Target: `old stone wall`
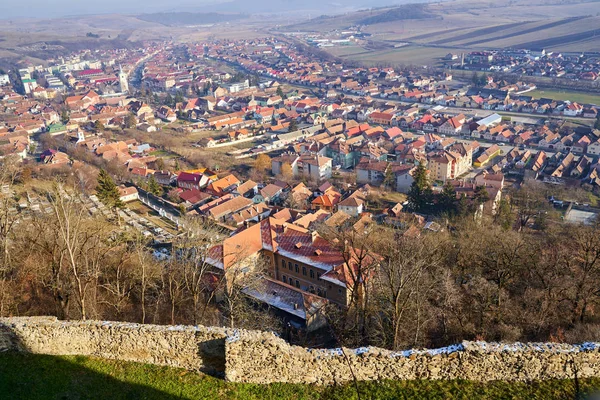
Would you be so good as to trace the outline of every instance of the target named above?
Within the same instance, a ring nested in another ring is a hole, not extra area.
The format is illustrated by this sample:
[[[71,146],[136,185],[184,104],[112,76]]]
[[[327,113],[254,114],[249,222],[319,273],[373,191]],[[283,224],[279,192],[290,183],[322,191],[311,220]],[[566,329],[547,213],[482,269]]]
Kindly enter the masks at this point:
[[[478,381],[502,380],[507,381],[522,381],[592,377],[600,377],[600,343],[588,343],[576,345],[548,343],[506,344],[479,342],[465,342],[445,348],[396,352],[376,348],[342,349],[309,349],[291,345],[271,333],[206,327],[145,325],[126,323],[91,321],[66,322],[46,317],[0,319],[0,351],[12,349],[36,353],[60,355],[90,355],[114,359],[174,366],[211,373],[235,382],[262,383],[280,382],[326,384],[350,382],[355,376],[357,380],[464,379]]]
[[[164,326],[114,322],[90,321],[78,321],[74,322],[60,321],[53,317],[0,318],[0,350],[10,348],[34,353],[56,355],[88,355],[121,360],[172,366],[195,370],[199,370],[218,375],[224,373],[225,361],[225,353],[224,344],[227,333],[225,329],[199,326]]]

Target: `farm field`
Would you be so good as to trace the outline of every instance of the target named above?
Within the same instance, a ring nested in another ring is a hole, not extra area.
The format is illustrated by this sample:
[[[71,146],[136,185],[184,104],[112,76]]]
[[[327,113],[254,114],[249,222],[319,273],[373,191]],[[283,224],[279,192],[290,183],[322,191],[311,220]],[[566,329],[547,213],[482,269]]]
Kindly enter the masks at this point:
[[[422,65],[435,65],[446,55],[451,52],[455,53],[467,50],[445,47],[433,47],[409,45],[403,47],[386,49],[377,51],[367,52],[356,54],[352,54],[341,58],[361,62],[367,65],[387,64],[394,64],[407,65],[411,64]]]
[[[526,95],[532,96],[536,98],[548,98],[565,101],[568,100],[579,103],[584,104],[593,104],[600,105],[600,95],[590,94],[578,92],[574,92],[559,90],[542,90],[540,89],[526,93]]]

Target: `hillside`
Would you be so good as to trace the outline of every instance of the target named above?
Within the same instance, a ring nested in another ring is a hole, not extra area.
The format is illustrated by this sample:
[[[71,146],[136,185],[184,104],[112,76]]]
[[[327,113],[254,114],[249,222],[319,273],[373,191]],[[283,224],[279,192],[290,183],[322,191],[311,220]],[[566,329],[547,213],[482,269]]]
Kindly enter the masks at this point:
[[[165,13],[143,14],[138,16],[139,19],[148,22],[157,23],[168,26],[197,25],[201,25],[232,21],[238,20],[246,17],[245,15],[241,14],[200,13],[180,12],[174,12],[172,13]]]
[[[213,377],[176,368],[162,367],[130,362],[114,361],[91,357],[34,355],[21,353],[0,353],[0,393],[10,393],[10,399],[47,399],[51,398],[74,399],[214,399],[234,400],[271,399],[357,399],[355,385],[320,387],[306,385],[280,384],[262,385],[230,383]],[[362,382],[357,385],[362,398],[375,399],[455,399],[473,398],[482,399],[500,398],[509,399],[542,399],[575,398],[600,387],[600,379],[583,379],[578,381],[579,391],[573,381],[550,381],[526,383],[493,382],[485,384],[466,381],[410,381]]]
[[[576,1],[565,2],[549,0],[480,1],[466,0],[457,1],[406,5],[395,7],[372,9],[332,16],[325,19],[314,19],[282,28],[283,31],[326,32],[360,26],[362,32],[370,34],[368,43],[344,48],[335,47],[326,49],[341,58],[370,64],[387,63],[412,64],[434,64],[445,54],[500,48],[515,48],[546,49],[564,52],[600,51],[599,29],[600,23],[600,1]]]

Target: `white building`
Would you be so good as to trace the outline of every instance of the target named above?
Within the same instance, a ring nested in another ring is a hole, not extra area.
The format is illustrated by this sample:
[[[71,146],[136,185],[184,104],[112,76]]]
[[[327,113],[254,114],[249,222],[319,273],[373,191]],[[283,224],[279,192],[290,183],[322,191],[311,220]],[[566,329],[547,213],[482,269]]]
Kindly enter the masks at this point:
[[[8,75],[6,74],[2,74],[4,75],[0,75],[0,86],[2,86],[10,84],[10,80]]]

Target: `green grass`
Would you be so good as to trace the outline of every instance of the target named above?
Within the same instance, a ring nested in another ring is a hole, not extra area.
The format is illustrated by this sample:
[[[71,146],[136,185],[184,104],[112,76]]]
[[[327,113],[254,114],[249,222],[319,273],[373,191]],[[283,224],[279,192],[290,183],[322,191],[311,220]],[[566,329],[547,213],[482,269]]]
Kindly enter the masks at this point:
[[[305,399],[358,399],[354,385],[330,387],[318,387],[307,385],[279,384],[264,385],[236,384],[212,377],[180,369],[78,356],[54,356],[11,353],[2,353],[0,357],[0,398],[13,399],[221,399],[229,400],[276,399],[300,400]],[[577,399],[575,384],[571,381],[551,381],[527,383],[508,383],[504,382],[480,383],[465,381],[407,381],[363,382],[358,385],[362,399]],[[589,393],[600,386],[600,379],[580,380],[580,394]]]
[[[560,100],[564,101],[568,100],[579,103],[584,104],[596,104],[600,105],[600,95],[589,94],[580,92],[569,91],[561,90],[535,90],[530,92],[525,93],[525,95],[532,96],[535,98],[550,98],[556,100]]]

